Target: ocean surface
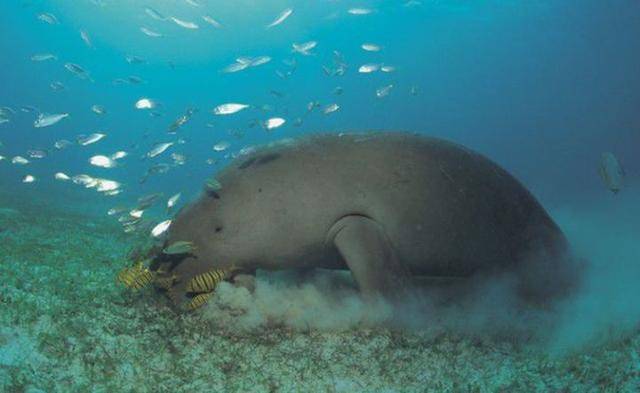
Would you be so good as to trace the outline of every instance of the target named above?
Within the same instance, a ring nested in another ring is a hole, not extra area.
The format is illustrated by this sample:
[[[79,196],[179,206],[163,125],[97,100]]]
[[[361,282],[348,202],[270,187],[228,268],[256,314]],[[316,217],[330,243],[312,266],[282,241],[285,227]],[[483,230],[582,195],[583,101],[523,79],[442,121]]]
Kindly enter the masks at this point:
[[[13,0],[0,2],[0,264],[0,392],[161,391],[616,391],[640,391],[640,242],[640,2],[633,0],[505,0],[475,1],[451,0],[226,0]],[[194,314],[176,315],[154,291],[132,294],[114,282],[117,272],[127,264],[128,250],[150,239],[150,229],[199,196],[206,180],[254,146],[315,133],[405,131],[452,140],[487,156],[518,178],[538,199],[565,232],[578,254],[590,261],[585,292],[528,326],[529,318],[493,314],[503,304],[497,295],[472,306],[472,324],[461,309],[439,309],[405,333],[383,327],[384,311],[366,310],[352,290],[342,299],[332,298],[322,273],[304,285],[285,275],[260,276],[253,294],[222,284],[218,298]],[[120,220],[145,199],[156,199],[139,220]],[[522,330],[535,330],[535,339],[521,341]],[[175,195],[177,205],[167,213],[166,202]]]

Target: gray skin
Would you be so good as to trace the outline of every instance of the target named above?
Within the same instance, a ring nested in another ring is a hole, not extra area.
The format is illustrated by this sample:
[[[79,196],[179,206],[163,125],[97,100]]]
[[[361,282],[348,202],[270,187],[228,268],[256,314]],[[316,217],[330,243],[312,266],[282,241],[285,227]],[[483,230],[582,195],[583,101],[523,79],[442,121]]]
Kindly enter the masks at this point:
[[[180,278],[172,290],[178,305],[188,299],[185,284],[195,275],[214,269],[234,266],[237,273],[253,273],[256,269],[321,268],[350,270],[362,294],[371,300],[379,295],[392,300],[401,298],[417,276],[442,277],[475,277],[508,272],[516,273],[519,293],[527,298],[544,299],[566,292],[575,277],[575,267],[567,256],[567,243],[561,231],[538,202],[515,178],[485,157],[456,144],[433,138],[396,132],[388,133],[313,136],[287,143],[268,146],[238,158],[216,176],[222,186],[221,190],[204,192],[201,197],[178,213],[171,225],[165,245],[178,241],[191,241],[197,246],[193,254],[169,257],[158,254],[151,269],[166,265]]]

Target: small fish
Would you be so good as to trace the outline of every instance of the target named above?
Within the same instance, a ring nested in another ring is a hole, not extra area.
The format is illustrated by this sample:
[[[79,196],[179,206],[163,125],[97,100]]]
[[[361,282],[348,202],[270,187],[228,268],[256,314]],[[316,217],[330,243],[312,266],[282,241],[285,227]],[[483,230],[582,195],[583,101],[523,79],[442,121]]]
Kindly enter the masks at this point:
[[[21,156],[16,156],[12,158],[11,162],[12,164],[21,165],[25,165],[30,163],[30,161],[25,158]]]
[[[325,115],[333,113],[339,110],[340,108],[340,106],[336,103],[332,103],[334,104],[330,104],[324,107],[322,111]]]
[[[173,122],[169,127],[168,132],[171,133],[175,133],[176,131],[190,120],[192,116],[197,110],[193,108],[190,108],[186,110],[185,114],[180,117]]]
[[[139,56],[133,55],[126,55],[125,58],[126,62],[130,64],[143,64],[147,61],[145,59]]]
[[[54,177],[56,180],[65,181],[69,181],[71,178],[69,176],[62,172],[59,172],[55,174]]]
[[[352,15],[367,15],[372,13],[373,11],[372,9],[366,8],[350,8],[347,12]]]
[[[166,232],[169,228],[172,222],[171,220],[165,220],[156,225],[151,231],[151,235],[156,238],[159,237]]]
[[[359,67],[358,72],[361,73],[370,73],[378,71],[380,69],[380,65],[378,64],[368,63],[370,64],[365,64]]]
[[[135,264],[134,266],[125,268],[120,271],[117,276],[117,280],[121,283],[126,287],[130,289],[137,290],[144,288],[152,282],[154,278],[154,273],[149,270],[142,261]]]
[[[152,175],[161,174],[167,173],[171,168],[172,167],[168,164],[164,163],[158,163],[149,168],[146,172],[144,176],[140,179],[139,183],[144,184],[148,178]]]
[[[184,28],[195,30],[193,29],[198,29],[199,27],[196,23],[179,19],[175,17],[171,17],[171,20],[178,25]]]
[[[140,27],[140,31],[147,35],[147,36],[155,38],[162,37],[162,34],[152,30],[146,27]]]
[[[200,3],[194,0],[185,0],[186,3],[194,7],[200,7],[201,5]]]
[[[23,112],[28,113],[35,112],[39,112],[37,107],[27,105],[25,106],[23,106],[19,109]]]
[[[163,253],[168,255],[187,254],[193,253],[196,249],[194,243],[190,241],[176,241],[171,244],[163,249]]]
[[[263,123],[263,127],[268,131],[278,128],[285,124],[286,120],[282,118],[276,117],[267,120]]]
[[[156,20],[162,21],[166,21],[168,19],[156,10],[150,7],[146,7],[145,9],[145,13],[152,18]]]
[[[22,182],[25,183],[32,183],[36,181],[36,178],[34,176],[30,175],[26,175],[23,179]]]
[[[299,43],[293,43],[292,46],[292,52],[301,54],[307,56],[311,55],[313,54],[309,52],[317,46],[317,41],[308,41],[303,43],[297,44]]]
[[[136,219],[138,219],[142,217],[144,213],[144,210],[142,209],[133,209],[128,213],[129,215],[130,216]]]
[[[181,193],[178,193],[174,195],[167,200],[167,209],[168,211],[175,207],[181,197]]]
[[[361,46],[362,49],[369,52],[378,52],[382,49],[381,48],[379,45],[371,43],[363,43]]]
[[[250,65],[252,67],[256,67],[270,62],[273,59],[269,56],[258,56],[252,59],[251,58]]]
[[[145,195],[138,198],[138,208],[141,209],[145,209],[153,205],[157,200],[163,196],[163,193],[154,193],[146,195]]]
[[[72,179],[73,183],[84,186],[87,188],[92,188],[97,186],[97,180],[92,177],[88,175],[84,174],[79,174],[81,175],[76,175],[72,177]]]
[[[55,82],[50,83],[50,88],[55,91],[61,91],[65,89],[65,87],[63,83],[58,81],[53,81]]]
[[[186,157],[185,155],[179,154],[174,152],[174,153],[171,154],[171,157],[174,162],[175,165],[184,165],[186,162]]]
[[[128,156],[128,153],[124,151],[118,151],[116,152],[109,157],[113,160],[118,160],[124,158]]]
[[[320,107],[320,102],[318,101],[312,101],[308,103],[307,104],[307,112],[309,112],[313,111],[313,109]]]
[[[284,10],[271,22],[271,23],[266,26],[266,28],[271,28],[281,24],[282,23],[293,13],[293,9],[292,8],[288,8]]]
[[[95,143],[101,140],[106,137],[106,134],[100,133],[93,133],[87,136],[82,135],[78,137],[77,141],[79,145],[86,146]]]
[[[203,293],[195,296],[187,303],[185,307],[189,311],[193,311],[201,307],[206,304],[212,295],[212,293]]]
[[[47,156],[47,152],[43,150],[30,150],[28,151],[28,155],[30,158],[37,159],[41,159],[46,157]]]
[[[56,16],[51,13],[42,13],[37,16],[37,19],[49,24],[53,25],[55,24],[59,24],[59,22]]]
[[[226,67],[222,70],[222,72],[227,73],[233,73],[241,71],[247,69],[250,65],[250,63],[235,62]]]
[[[218,180],[214,178],[211,178],[206,181],[205,186],[206,190],[215,192],[220,190],[222,189],[222,185]]]
[[[419,90],[417,86],[413,85],[414,86],[411,86],[410,90],[410,94],[414,96],[418,94]]]
[[[230,146],[230,142],[226,141],[222,141],[217,143],[213,146],[213,150],[216,151],[220,152],[225,150],[229,148]]]
[[[80,30],[80,34],[81,38],[86,45],[90,48],[93,48],[93,45],[89,35],[85,30]]]
[[[70,115],[67,113],[62,113],[60,114],[40,114],[38,118],[34,122],[34,128],[41,128],[51,126],[57,123]]]
[[[186,291],[190,293],[208,293],[214,291],[218,283],[222,282],[226,278],[231,274],[232,270],[230,269],[216,269],[194,276],[187,284]]]
[[[158,143],[145,155],[149,158],[153,158],[161,154],[174,144],[173,142],[166,142],[162,143]]]
[[[394,85],[393,84],[389,84],[389,85],[384,86],[377,89],[376,92],[376,96],[379,98],[383,98],[389,95],[390,92]]]
[[[66,63],[64,66],[68,71],[74,74],[81,79],[87,79],[92,81],[90,77],[88,72],[83,68],[77,64],[73,63]]]
[[[624,169],[615,155],[609,152],[602,153],[599,170],[600,176],[607,187],[612,193],[616,194],[621,191],[624,185],[624,179],[626,174]]]
[[[89,163],[92,165],[104,168],[113,168],[117,165],[115,161],[111,158],[104,155],[94,155],[96,156],[92,156],[89,160]]]
[[[91,111],[98,115],[102,115],[106,114],[106,110],[104,106],[95,104],[97,105],[91,105]]]
[[[135,107],[137,109],[144,109],[142,110],[149,109],[153,109],[156,107],[156,103],[152,100],[148,98],[142,98],[137,101],[136,100]]]
[[[212,17],[207,15],[205,15],[201,17],[205,22],[213,26],[214,27],[219,29],[223,27],[221,23],[220,23]]]
[[[112,180],[98,178],[94,180],[96,181],[96,189],[98,192],[102,192],[108,195],[116,195],[121,186],[119,182]]]
[[[380,67],[380,71],[387,73],[390,73],[395,71],[396,69],[396,67],[388,65],[384,65]]]
[[[333,93],[335,95],[341,95],[343,92],[344,91],[342,87],[340,86],[336,86],[338,87],[334,88]]]
[[[115,207],[108,210],[107,213],[109,216],[118,215],[123,213],[128,209],[125,207]]]
[[[30,57],[30,60],[34,62],[41,62],[51,60],[57,60],[57,56],[54,55],[50,53],[44,53],[42,54],[35,54]]]
[[[61,140],[59,140],[54,143],[54,147],[59,150],[60,150],[64,149],[72,144],[73,143],[67,140],[63,139]]]
[[[237,103],[225,103],[215,107],[212,111],[214,115],[227,115],[234,114],[243,110],[249,107],[249,105]]]
[[[131,84],[139,84],[144,83],[144,80],[141,78],[137,76],[132,75],[127,77],[127,81]]]

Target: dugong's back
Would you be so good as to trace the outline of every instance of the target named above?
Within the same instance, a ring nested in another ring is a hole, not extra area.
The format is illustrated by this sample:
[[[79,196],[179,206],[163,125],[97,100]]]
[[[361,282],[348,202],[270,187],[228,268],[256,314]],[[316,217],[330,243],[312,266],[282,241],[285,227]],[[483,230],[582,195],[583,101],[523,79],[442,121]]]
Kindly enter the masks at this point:
[[[362,135],[327,135],[315,137],[293,144],[263,149],[237,160],[218,176],[226,191],[237,199],[237,208],[254,217],[256,230],[269,226],[271,233],[279,233],[282,238],[270,238],[270,244],[303,245],[310,253],[321,254],[325,244],[318,244],[340,218],[351,215],[363,216],[373,219],[382,226],[399,258],[415,274],[455,276],[465,276],[486,268],[510,266],[532,255],[563,253],[566,247],[564,236],[538,202],[516,179],[486,158],[461,146],[441,140],[401,133],[379,133]],[[279,263],[287,263],[287,256],[299,257],[293,249],[280,255]],[[328,268],[335,262],[327,261]],[[300,263],[291,259],[290,264]]]

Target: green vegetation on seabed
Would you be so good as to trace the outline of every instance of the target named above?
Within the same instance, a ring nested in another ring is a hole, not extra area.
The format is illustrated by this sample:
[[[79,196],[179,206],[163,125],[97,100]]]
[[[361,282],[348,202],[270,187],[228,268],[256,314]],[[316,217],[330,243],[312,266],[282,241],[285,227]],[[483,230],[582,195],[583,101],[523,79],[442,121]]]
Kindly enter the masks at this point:
[[[365,328],[336,331],[299,330],[280,325],[233,332],[233,323],[202,312],[177,315],[167,307],[166,300],[149,292],[131,293],[116,285],[114,277],[124,263],[127,251],[138,240],[124,234],[112,220],[68,214],[53,215],[43,207],[20,205],[9,207],[3,202],[0,217],[0,392],[155,392],[234,391],[419,392],[426,391],[529,392],[566,391],[571,392],[608,391],[612,392],[637,391],[640,383],[640,335],[635,334],[562,357],[553,357],[504,340],[472,339],[453,334],[400,333],[381,328]]]

